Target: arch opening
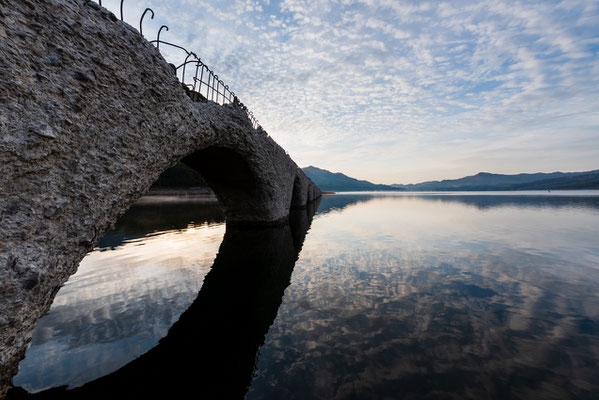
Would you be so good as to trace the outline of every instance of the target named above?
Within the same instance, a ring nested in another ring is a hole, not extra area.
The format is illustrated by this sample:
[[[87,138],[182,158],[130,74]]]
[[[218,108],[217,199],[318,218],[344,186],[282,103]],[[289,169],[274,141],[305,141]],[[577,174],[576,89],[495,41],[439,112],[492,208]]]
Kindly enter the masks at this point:
[[[180,161],[198,172],[215,194],[224,210],[228,223],[242,224],[268,220],[267,216],[268,210],[265,206],[264,198],[266,194],[262,183],[257,171],[253,171],[247,159],[238,152],[226,147],[212,146],[195,151],[184,158]]]

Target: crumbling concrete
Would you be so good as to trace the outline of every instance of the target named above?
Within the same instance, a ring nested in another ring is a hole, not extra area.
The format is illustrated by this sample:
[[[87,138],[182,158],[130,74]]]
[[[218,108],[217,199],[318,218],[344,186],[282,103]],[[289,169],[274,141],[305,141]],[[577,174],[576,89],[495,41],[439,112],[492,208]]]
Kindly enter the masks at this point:
[[[76,269],[80,261],[109,226],[152,184],[162,171],[182,159],[201,172],[213,188],[225,209],[228,224],[270,224],[285,221],[291,206],[301,207],[321,194],[284,151],[261,129],[253,129],[245,113],[235,105],[222,106],[212,103],[193,102],[185,93],[160,53],[135,30],[95,3],[83,0],[0,0],[0,399],[24,353],[36,320],[47,311],[58,288]]]

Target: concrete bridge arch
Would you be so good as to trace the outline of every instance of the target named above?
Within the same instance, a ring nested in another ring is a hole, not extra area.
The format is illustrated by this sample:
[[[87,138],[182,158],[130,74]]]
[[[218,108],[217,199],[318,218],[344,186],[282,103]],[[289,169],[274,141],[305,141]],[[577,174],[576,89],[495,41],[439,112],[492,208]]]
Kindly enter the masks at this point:
[[[76,269],[80,261],[104,232],[168,167],[181,160],[199,171],[211,185],[224,206],[228,224],[275,224],[286,222],[291,207],[301,207],[320,196],[320,192],[279,145],[264,130],[254,128],[245,111],[235,104],[221,106],[211,102],[194,102],[186,93],[159,51],[130,26],[117,20],[111,13],[86,0],[0,0],[0,173],[0,327],[0,398],[23,354],[35,322],[49,307],[58,288]]]

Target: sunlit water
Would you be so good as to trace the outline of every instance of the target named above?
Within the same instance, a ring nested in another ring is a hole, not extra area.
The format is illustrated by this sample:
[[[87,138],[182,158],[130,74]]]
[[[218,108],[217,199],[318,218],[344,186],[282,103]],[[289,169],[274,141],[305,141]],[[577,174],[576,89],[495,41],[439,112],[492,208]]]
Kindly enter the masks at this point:
[[[163,203],[165,204],[133,207],[84,259],[76,272],[61,289],[55,299],[49,314],[40,319],[34,331],[32,343],[19,367],[19,373],[13,380],[14,384],[35,391],[62,385],[78,386],[115,370],[152,348],[195,298],[204,278],[211,266],[225,231],[224,216],[219,207],[200,204]]]
[[[599,398],[599,191],[571,192],[400,194],[341,194],[324,197],[306,238],[277,315],[260,350],[253,379],[246,399],[446,398]],[[34,391],[66,384],[77,386],[115,370],[154,346],[194,299],[217,252],[225,230],[221,211],[201,205],[166,204],[133,208],[97,248],[84,259],[78,271],[60,291],[49,314],[38,322],[33,341],[13,383]]]

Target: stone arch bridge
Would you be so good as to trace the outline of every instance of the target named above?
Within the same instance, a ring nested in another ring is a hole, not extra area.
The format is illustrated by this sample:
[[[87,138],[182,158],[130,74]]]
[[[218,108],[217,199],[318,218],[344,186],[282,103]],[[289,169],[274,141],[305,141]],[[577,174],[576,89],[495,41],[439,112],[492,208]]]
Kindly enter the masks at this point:
[[[80,261],[109,226],[138,198],[145,193],[161,172],[180,160],[198,170],[214,190],[225,210],[227,223],[241,225],[284,223],[291,207],[301,207],[320,196],[320,191],[303,173],[285,151],[260,128],[255,130],[246,112],[236,104],[221,105],[211,102],[193,102],[159,51],[130,26],[117,20],[112,13],[86,0],[0,0],[0,327],[0,399],[30,338],[34,323],[49,307],[58,288],[76,269]]]

